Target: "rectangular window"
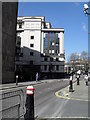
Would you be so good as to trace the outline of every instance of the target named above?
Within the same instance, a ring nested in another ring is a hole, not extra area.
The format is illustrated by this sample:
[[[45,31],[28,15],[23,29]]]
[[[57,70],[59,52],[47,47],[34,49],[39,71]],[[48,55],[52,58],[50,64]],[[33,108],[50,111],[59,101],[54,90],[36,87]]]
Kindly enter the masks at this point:
[[[32,52],[30,52],[30,56],[33,56],[34,53]]]
[[[52,53],[54,53],[54,50],[52,50]]]
[[[30,44],[30,47],[34,47],[34,44]]]
[[[56,50],[55,53],[58,54],[58,50]]]
[[[21,53],[20,56],[23,57],[23,53]]]
[[[58,57],[57,59],[56,57],[56,61],[59,61]]]
[[[44,59],[44,61],[47,61],[48,60],[46,56]]]
[[[50,58],[50,61],[53,61],[53,58]]]
[[[31,59],[30,64],[33,65],[33,61]]]
[[[34,36],[31,36],[31,39],[34,39]]]
[[[22,28],[22,24],[19,24],[19,28]]]
[[[44,69],[46,72],[47,68],[47,65],[44,65]]]
[[[58,72],[59,70],[59,66],[57,64],[56,69]]]
[[[44,57],[44,55],[42,54],[39,55],[42,57]]]

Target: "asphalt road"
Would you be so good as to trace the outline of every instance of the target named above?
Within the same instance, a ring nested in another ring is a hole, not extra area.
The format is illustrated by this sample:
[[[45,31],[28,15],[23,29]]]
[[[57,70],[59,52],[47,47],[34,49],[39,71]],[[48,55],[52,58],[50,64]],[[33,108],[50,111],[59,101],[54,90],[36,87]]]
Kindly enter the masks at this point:
[[[86,117],[88,116],[88,102],[84,101],[79,101],[66,99],[62,99],[55,96],[55,92],[56,92],[61,89],[68,85],[68,81],[66,80],[57,80],[53,81],[52,83],[52,81],[38,85],[33,86],[35,87],[35,117],[40,118],[56,118],[71,117],[76,118],[83,117],[81,118]]]

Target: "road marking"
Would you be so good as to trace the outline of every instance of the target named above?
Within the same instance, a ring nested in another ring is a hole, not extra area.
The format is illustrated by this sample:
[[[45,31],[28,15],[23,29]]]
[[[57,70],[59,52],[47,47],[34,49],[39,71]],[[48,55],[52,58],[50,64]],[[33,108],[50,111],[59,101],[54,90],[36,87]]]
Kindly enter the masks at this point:
[[[59,94],[61,90],[60,90],[56,92],[55,95],[56,97],[64,99],[68,99],[72,100],[83,101],[87,102],[90,101],[90,100],[86,100],[77,98],[67,97],[67,92],[66,95],[62,96],[63,95],[59,95]],[[70,95],[69,93],[68,96]]]
[[[78,117],[74,116],[76,117],[55,117],[58,118],[73,118],[71,119],[76,118],[85,118],[89,119],[89,117],[84,117],[76,116]]]

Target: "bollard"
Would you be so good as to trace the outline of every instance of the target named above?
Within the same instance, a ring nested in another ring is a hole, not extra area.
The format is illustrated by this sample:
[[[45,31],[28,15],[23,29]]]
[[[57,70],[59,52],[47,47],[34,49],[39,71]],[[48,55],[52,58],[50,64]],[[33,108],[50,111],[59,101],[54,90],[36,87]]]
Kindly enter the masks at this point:
[[[26,89],[27,98],[26,99],[26,109],[25,120],[34,120],[34,90],[33,86],[28,86]]]
[[[16,85],[18,85],[18,75],[16,75]]]
[[[69,88],[69,92],[73,92],[73,86],[72,81],[72,77],[71,75],[69,83],[70,87]]]
[[[79,85],[79,78],[77,78],[77,85]]]
[[[77,75],[77,85],[79,85],[79,75]]]

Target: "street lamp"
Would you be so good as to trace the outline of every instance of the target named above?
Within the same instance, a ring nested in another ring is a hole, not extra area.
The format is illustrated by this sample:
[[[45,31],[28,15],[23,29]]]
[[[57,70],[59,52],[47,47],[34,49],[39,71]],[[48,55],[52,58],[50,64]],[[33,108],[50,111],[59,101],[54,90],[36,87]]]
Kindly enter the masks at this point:
[[[84,4],[84,9],[83,7],[84,14],[90,15],[90,13],[86,11],[89,9],[89,8],[87,4]],[[88,51],[88,71],[90,71],[90,56]],[[90,32],[87,33],[90,34]]]
[[[87,11],[89,8],[87,4],[84,4],[84,9],[83,7],[84,14],[90,15],[90,13],[87,12]]]

